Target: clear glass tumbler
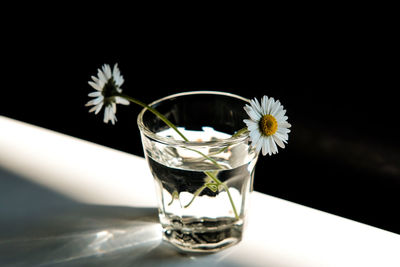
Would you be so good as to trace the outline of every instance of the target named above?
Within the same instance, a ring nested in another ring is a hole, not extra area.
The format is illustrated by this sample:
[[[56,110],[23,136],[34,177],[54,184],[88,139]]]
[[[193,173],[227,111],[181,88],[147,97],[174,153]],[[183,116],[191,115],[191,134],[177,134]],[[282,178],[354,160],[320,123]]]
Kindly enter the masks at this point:
[[[217,251],[237,243],[241,240],[246,213],[246,206],[249,194],[252,189],[254,170],[258,154],[250,145],[248,132],[238,134],[239,130],[246,126],[242,120],[248,117],[243,108],[248,100],[239,96],[227,93],[210,91],[196,91],[176,94],[157,100],[149,105],[169,119],[189,141],[184,141],[180,135],[147,109],[142,110],[137,120],[141,135],[145,156],[155,180],[159,204],[159,216],[163,231],[163,238],[184,251],[199,252],[212,252]]]

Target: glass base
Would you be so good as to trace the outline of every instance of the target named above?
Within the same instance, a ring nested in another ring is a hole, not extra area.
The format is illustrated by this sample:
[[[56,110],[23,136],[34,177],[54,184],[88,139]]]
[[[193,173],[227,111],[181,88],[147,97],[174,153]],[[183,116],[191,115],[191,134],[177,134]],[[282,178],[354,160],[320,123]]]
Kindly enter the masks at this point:
[[[162,224],[163,228],[163,238],[179,249],[186,252],[202,252],[207,253],[220,251],[241,241],[242,236],[243,224],[242,220],[236,220],[232,218],[226,217],[214,219],[208,218],[184,218],[174,217],[169,219],[169,224]]]

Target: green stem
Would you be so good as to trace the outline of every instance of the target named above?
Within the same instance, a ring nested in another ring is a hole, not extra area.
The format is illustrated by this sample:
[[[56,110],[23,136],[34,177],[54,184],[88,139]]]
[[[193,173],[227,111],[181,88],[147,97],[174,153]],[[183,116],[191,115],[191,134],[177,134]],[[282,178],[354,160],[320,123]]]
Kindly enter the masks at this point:
[[[119,93],[118,96],[122,97],[149,110],[150,111],[158,117],[165,123],[179,134],[184,140],[188,142],[189,140],[179,131],[175,125],[171,122],[162,114],[155,109],[140,101],[127,95]],[[185,148],[187,149],[195,152],[206,158],[206,159],[210,161],[219,168],[222,168],[215,160],[209,157],[203,153],[197,150],[189,148]]]
[[[147,109],[158,117],[182,137],[184,141],[189,141],[177,128],[173,123],[168,120],[165,116],[143,102],[124,94],[120,93],[116,95],[124,98]],[[236,218],[236,219],[240,219],[239,218],[237,211],[232,198],[229,191],[228,187],[217,178],[213,173],[208,171],[203,172],[212,179],[218,186],[218,188],[220,184],[224,188],[227,193]],[[193,149],[187,148],[188,149],[196,152],[212,162],[215,165],[220,168],[222,168],[215,160],[209,157],[203,153],[199,151]],[[196,191],[197,195],[201,193],[204,189],[206,185],[205,185]],[[236,132],[234,136],[243,133],[245,128],[244,128]],[[194,201],[194,196],[189,204],[184,207],[187,207]],[[223,149],[222,152],[229,147],[229,146]]]
[[[223,183],[211,172],[207,171],[203,172],[212,179],[218,186],[219,188],[219,185],[223,186],[228,195],[229,200],[233,209],[234,214],[236,219],[239,219],[239,217],[236,209],[232,198],[228,188],[225,183]]]
[[[154,114],[158,117],[165,123],[174,130],[182,137],[184,141],[189,141],[177,128],[174,124],[170,122],[167,118],[156,110],[144,103],[136,99],[124,94],[119,93],[118,96],[122,97],[128,100],[145,108],[152,112]]]
[[[239,136],[244,133],[248,131],[247,127],[245,127],[239,130],[234,134],[233,133],[232,137],[235,137]],[[229,145],[219,150],[218,151],[211,154],[208,155],[216,155],[223,152],[227,150],[230,146]]]
[[[186,205],[183,207],[185,208],[189,207],[196,197],[206,188],[207,188],[207,185],[206,184],[204,185],[197,190],[195,192],[190,202]]]
[[[189,150],[197,153],[204,157],[206,159],[210,161],[216,166],[221,169],[223,169],[223,167],[215,160],[206,155],[200,151],[193,149],[185,147],[185,149],[188,149]]]
[[[239,130],[234,134],[233,133],[232,137],[236,137],[239,136],[244,133],[248,131],[248,129],[249,128],[245,127]]]

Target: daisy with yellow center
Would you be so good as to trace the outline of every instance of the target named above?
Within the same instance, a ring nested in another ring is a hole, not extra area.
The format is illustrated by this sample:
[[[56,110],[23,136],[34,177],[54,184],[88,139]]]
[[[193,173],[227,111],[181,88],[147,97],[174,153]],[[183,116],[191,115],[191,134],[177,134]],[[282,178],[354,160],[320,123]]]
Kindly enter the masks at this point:
[[[260,103],[256,98],[250,101],[250,105],[245,105],[244,109],[251,119],[245,119],[244,121],[250,133],[250,138],[253,148],[254,146],[259,153],[261,150],[263,155],[269,154],[270,155],[278,152],[277,145],[282,148],[284,148],[287,141],[291,126],[287,121],[288,117],[285,115],[286,111],[278,100],[275,101],[274,98],[269,98],[264,95]]]

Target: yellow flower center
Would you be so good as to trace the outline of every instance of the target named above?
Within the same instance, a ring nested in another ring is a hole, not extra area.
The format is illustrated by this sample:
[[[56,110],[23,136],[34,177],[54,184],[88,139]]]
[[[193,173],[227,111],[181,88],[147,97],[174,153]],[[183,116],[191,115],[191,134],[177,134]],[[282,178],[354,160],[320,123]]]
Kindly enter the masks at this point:
[[[274,134],[277,130],[278,126],[278,124],[275,118],[271,115],[267,114],[268,115],[263,115],[259,123],[259,127],[263,135],[270,136]]]

